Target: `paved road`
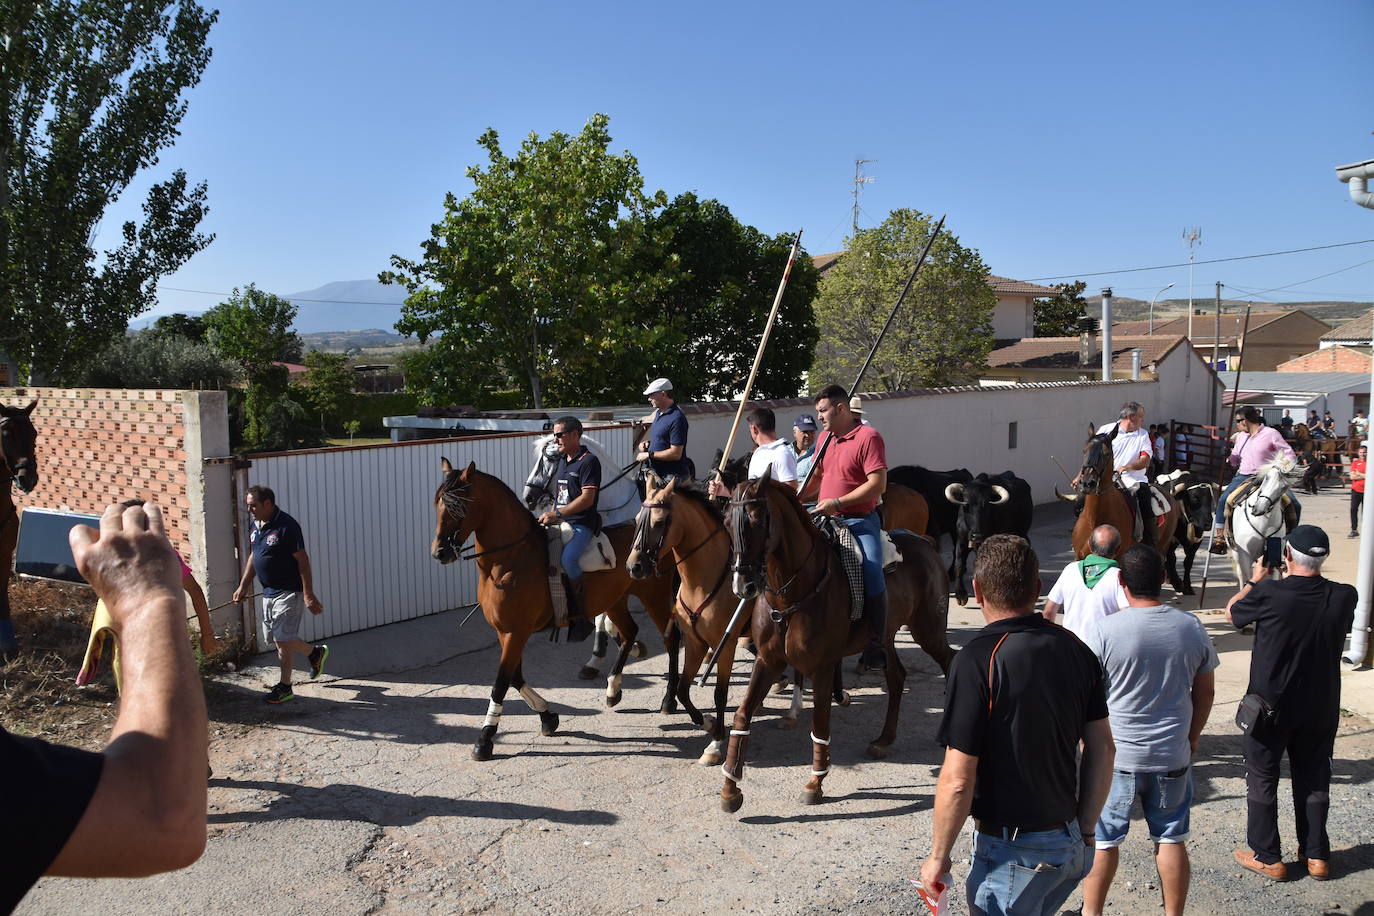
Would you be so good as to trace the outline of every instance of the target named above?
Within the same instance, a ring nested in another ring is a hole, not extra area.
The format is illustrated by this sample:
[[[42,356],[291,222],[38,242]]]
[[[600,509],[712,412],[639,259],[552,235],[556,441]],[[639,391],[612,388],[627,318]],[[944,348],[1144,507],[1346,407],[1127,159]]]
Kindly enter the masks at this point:
[[[649,658],[631,663],[620,708],[604,709],[601,687],[575,679],[587,650],[539,641],[530,647],[525,671],[564,717],[559,735],[545,739],[519,699],[508,701],[494,761],[469,760],[495,664],[494,637],[478,617],[460,631],[455,613],[336,639],[328,674],[281,708],[261,704],[262,688],[276,679],[269,663],[208,685],[213,717],[210,840],[204,859],[186,871],[141,881],[45,880],[26,900],[19,913],[328,913],[332,916],[373,912],[614,913],[652,911],[679,913],[918,913],[920,906],[909,883],[928,847],[936,769],[941,753],[932,738],[942,704],[943,683],[935,666],[904,637],[900,650],[910,671],[897,744],[886,762],[868,760],[863,747],[880,729],[884,697],[876,679],[859,682],[853,706],[836,712],[828,804],[808,809],[797,801],[811,759],[805,719],[795,731],[775,729],[787,697],[771,697],[754,733],[744,809],[734,817],[718,811],[719,771],[694,764],[705,741],[682,716],[666,718],[657,713],[664,659],[654,637]],[[1244,783],[1232,710],[1243,689],[1250,639],[1231,632],[1216,615],[1204,615],[1222,654],[1217,705],[1197,765],[1192,909],[1213,914],[1371,912],[1374,877],[1374,741],[1368,720],[1348,717],[1338,741],[1332,824],[1338,880],[1270,885],[1235,870],[1230,853],[1243,839]],[[1110,912],[1155,914],[1159,906],[1148,842],[1138,822],[1125,850]],[[1047,590],[1065,561],[1069,518],[1063,507],[1049,507],[1033,531]],[[1346,497],[1332,492],[1307,501],[1309,519],[1339,520]],[[960,645],[982,624],[976,609],[953,609],[950,641]],[[1233,590],[1212,588],[1207,604],[1218,607]],[[748,670],[742,661],[736,668],[737,696]]]

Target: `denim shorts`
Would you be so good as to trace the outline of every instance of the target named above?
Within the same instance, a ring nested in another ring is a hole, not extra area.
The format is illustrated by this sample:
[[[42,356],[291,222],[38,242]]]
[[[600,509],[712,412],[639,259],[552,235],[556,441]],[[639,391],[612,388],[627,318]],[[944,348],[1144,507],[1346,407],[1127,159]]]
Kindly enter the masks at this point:
[[[966,885],[969,910],[975,916],[1009,914],[1034,914],[1048,916],[1059,913],[1063,905],[1092,868],[1093,853],[1084,843],[1076,822],[1071,820],[1065,827],[1050,831],[1018,834],[1015,840],[974,832],[973,859]]]
[[[1144,772],[1136,773],[1114,770],[1112,785],[1096,829],[1096,849],[1112,849],[1121,845],[1128,833],[1132,804],[1139,797],[1151,838],[1156,844],[1186,843],[1190,829],[1190,810],[1194,791],[1191,767],[1186,767],[1182,773]]]

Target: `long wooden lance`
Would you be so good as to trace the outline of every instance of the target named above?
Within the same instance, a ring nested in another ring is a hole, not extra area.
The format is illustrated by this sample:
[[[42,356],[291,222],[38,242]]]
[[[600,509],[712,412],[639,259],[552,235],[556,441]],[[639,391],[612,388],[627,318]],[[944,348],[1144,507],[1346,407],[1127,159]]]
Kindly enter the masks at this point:
[[[948,215],[942,215],[926,242],[907,280],[869,352],[846,396],[851,397],[857,391],[898,311],[902,305],[928,256],[935,240],[942,228]],[[738,626],[747,600],[742,599],[733,615],[722,636],[707,660],[698,685],[704,687],[716,659],[727,639],[731,638]],[[812,464],[798,491],[804,493],[812,475],[818,467],[833,437],[827,436],[819,447]]]
[[[1233,386],[1232,411],[1230,415],[1234,416],[1238,409],[1237,400],[1246,348],[1245,343],[1248,332],[1248,325],[1251,309],[1247,306],[1240,341],[1236,375]],[[1198,609],[1202,608],[1206,593],[1210,569],[1211,543],[1204,559],[1204,569],[1203,578],[1198,598]],[[1221,480],[1226,462],[1221,461],[1218,466],[1217,476],[1218,500],[1221,500],[1222,485]],[[1209,540],[1215,542],[1215,525]],[[1242,570],[1241,575],[1247,575],[1249,571]]]

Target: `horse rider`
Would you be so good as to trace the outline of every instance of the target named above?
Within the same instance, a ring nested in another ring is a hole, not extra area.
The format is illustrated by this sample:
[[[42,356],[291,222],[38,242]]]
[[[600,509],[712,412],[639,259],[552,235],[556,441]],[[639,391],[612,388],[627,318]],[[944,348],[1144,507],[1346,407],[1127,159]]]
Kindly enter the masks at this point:
[[[1109,434],[1115,425],[1118,431],[1112,442],[1114,471],[1120,478],[1120,485],[1135,497],[1141,518],[1143,541],[1153,543],[1153,513],[1147,475],[1154,452],[1148,432],[1142,426],[1145,416],[1145,408],[1136,401],[1126,401],[1120,409],[1118,422],[1105,424],[1096,431],[1098,435]],[[1072,485],[1079,485],[1076,476]]]
[[[553,475],[555,486],[554,508],[539,516],[540,525],[550,526],[568,522],[574,534],[562,550],[561,563],[568,582],[569,613],[568,640],[574,642],[584,640],[593,630],[586,599],[586,583],[580,564],[580,559],[600,529],[601,518],[597,508],[602,470],[599,459],[581,442],[583,427],[578,417],[566,416],[555,421],[552,433],[560,449],[559,459]]]
[[[861,658],[861,667],[884,670],[886,663],[883,641],[887,611],[886,583],[882,567],[882,531],[877,506],[887,484],[887,467],[884,439],[874,427],[862,423],[852,413],[846,391],[841,385],[833,384],[822,389],[813,400],[825,433],[817,443],[817,454],[824,450],[801,497],[803,502],[817,500],[812,513],[836,517],[848,527],[858,542],[863,556],[864,606],[863,616],[869,627],[869,640]]]
[[[796,461],[798,481],[804,480],[809,472],[814,459],[817,430],[816,420],[809,412],[798,415],[794,421],[793,430],[793,450]]]
[[[1275,429],[1265,424],[1261,412],[1255,406],[1246,406],[1235,415],[1238,431],[1233,449],[1227,458],[1227,462],[1237,467],[1238,471],[1222,492],[1217,504],[1214,520],[1213,542],[1210,550],[1212,554],[1224,555],[1228,548],[1224,530],[1226,507],[1230,496],[1240,485],[1254,476],[1259,469],[1282,453],[1296,463],[1296,456],[1292,448]],[[1300,511],[1297,500],[1290,494],[1295,510]]]
[[[776,416],[770,408],[757,407],[750,410],[746,416],[750,438],[756,446],[751,455],[747,475],[749,480],[758,479],[771,467],[770,479],[798,487],[797,461],[789,443],[776,435]],[[707,490],[712,497],[727,497],[731,494],[719,476],[715,475],[711,479]]]
[[[677,479],[686,483],[692,476],[685,450],[688,438],[688,421],[673,397],[673,387],[669,379],[661,377],[652,381],[643,393],[655,409],[648,434],[639,445],[638,461],[646,462],[662,480]]]

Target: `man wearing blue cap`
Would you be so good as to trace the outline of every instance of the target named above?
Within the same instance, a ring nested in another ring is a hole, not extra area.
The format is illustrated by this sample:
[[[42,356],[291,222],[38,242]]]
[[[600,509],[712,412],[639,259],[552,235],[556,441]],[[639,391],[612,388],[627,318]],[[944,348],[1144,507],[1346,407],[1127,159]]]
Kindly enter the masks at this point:
[[[814,461],[815,446],[817,433],[817,427],[814,417],[808,413],[802,413],[795,418],[793,429],[793,448],[797,466],[797,478],[799,482],[804,480],[809,472]]]

